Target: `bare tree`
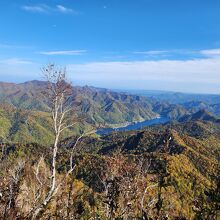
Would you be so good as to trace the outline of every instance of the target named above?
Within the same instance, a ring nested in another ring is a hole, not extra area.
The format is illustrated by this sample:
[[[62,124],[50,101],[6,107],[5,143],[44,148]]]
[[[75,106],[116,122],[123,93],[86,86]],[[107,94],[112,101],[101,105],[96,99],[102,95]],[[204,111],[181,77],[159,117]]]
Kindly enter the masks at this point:
[[[50,64],[43,68],[42,71],[47,81],[47,88],[45,92],[45,95],[48,100],[51,107],[51,111],[53,122],[54,137],[53,148],[52,167],[51,171],[50,184],[49,189],[42,203],[32,211],[31,216],[32,219],[38,219],[45,211],[48,205],[56,194],[61,184],[57,180],[57,157],[58,145],[63,131],[68,128],[70,128],[77,122],[73,122],[70,118],[72,107],[71,100],[72,90],[72,86],[67,82],[66,73],[66,69],[58,69],[54,64]],[[74,167],[71,163],[70,170],[66,173],[68,175],[73,171]]]
[[[9,219],[14,219],[19,216],[17,216],[17,208],[16,201],[18,197],[20,188],[20,186],[24,170],[25,163],[23,160],[19,160],[13,167],[8,169],[8,174],[2,179],[1,180],[1,184],[0,200],[0,215],[4,220]]]

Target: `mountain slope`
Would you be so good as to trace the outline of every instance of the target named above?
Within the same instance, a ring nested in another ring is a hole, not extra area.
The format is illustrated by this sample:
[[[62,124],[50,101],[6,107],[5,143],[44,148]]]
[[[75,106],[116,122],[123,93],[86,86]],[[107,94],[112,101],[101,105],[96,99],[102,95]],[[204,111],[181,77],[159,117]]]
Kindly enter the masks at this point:
[[[116,92],[106,89],[102,89],[86,86],[82,87],[76,86],[73,89],[73,109],[80,114],[86,114],[90,123],[104,123],[110,126],[114,126],[126,123],[147,120],[160,116],[172,119],[178,119],[184,115],[192,113],[182,105],[172,104],[165,102],[159,102],[151,98],[148,98],[136,95],[132,95],[125,93]],[[0,83],[0,103],[7,103],[19,108],[41,111],[48,111],[49,107],[47,101],[43,95],[43,91],[47,88],[47,83],[43,81],[31,81],[19,84],[7,83]]]
[[[195,219],[195,201],[202,197],[205,198],[207,191],[216,187],[215,182],[218,177],[220,154],[220,125],[207,121],[193,121],[181,123],[173,123],[162,126],[157,126],[140,131],[125,132],[121,132],[99,138],[84,137],[76,150],[76,159],[77,163],[76,178],[81,181],[95,194],[100,195],[100,189],[102,185],[97,175],[101,176],[105,174],[109,168],[108,164],[108,160],[113,160],[113,168],[119,154],[119,158],[127,157],[130,164],[134,167],[142,161],[151,161],[148,170],[148,180],[146,184],[151,184],[154,180],[155,176],[161,176],[164,185],[161,193],[163,200],[163,206],[170,209],[166,210],[171,219],[178,219],[177,216],[185,216],[185,219]],[[64,164],[68,164],[69,151],[76,140],[75,136],[66,139],[62,142],[59,151],[59,158],[60,170],[63,169]],[[152,197],[157,198],[158,192],[154,189],[150,189],[147,195],[150,201]],[[209,208],[210,200],[205,204],[205,208]],[[195,133],[194,128],[200,131]],[[122,163],[121,159],[118,163]]]
[[[99,89],[87,86],[81,87],[75,86],[77,87],[73,87],[73,108],[76,108],[76,112],[86,113],[90,120],[96,123],[117,124],[128,122],[140,121],[154,118],[158,116],[157,112],[153,112],[150,100],[146,98],[134,95],[129,95],[122,93],[113,92],[109,90],[105,89]],[[45,89],[47,85],[46,82],[36,81],[31,81],[24,83],[20,84],[16,84],[0,83],[0,102],[14,105],[16,107],[28,109],[33,110],[48,111],[49,108],[45,99],[42,93]]]
[[[179,119],[180,122],[193,121],[195,121],[200,120],[213,122],[218,123],[220,122],[220,119],[219,119],[211,113],[208,111],[204,109],[203,110],[199,110],[199,111],[193,114],[184,116]]]
[[[207,191],[216,189],[216,179],[218,178],[220,154],[220,124],[209,121],[200,121],[175,122],[161,126],[155,126],[141,131],[121,132],[102,137],[84,137],[80,142],[76,149],[74,156],[74,161],[77,165],[74,174],[74,181],[79,181],[84,190],[89,190],[94,197],[94,200],[97,207],[102,207],[97,199],[104,195],[105,191],[102,191],[103,185],[101,177],[110,171],[110,177],[115,175],[118,180],[122,179],[125,184],[137,170],[130,170],[131,167],[134,168],[141,166],[141,172],[145,172],[142,161],[146,162],[147,170],[146,182],[144,182],[145,190],[148,186],[162,183],[161,194],[163,211],[168,214],[170,219],[195,219],[195,201],[206,197]],[[0,152],[0,157],[6,161],[8,155],[15,160],[22,159],[30,160],[31,165],[28,166],[29,173],[31,166],[43,155],[48,162],[51,158],[50,149],[34,144],[15,144],[6,143]],[[69,163],[70,151],[76,140],[76,135],[65,139],[60,143],[57,161],[59,175],[65,175],[65,170]],[[149,188],[146,197],[146,205],[154,198],[158,198],[158,193],[157,188]],[[17,115],[21,114],[14,107],[14,113],[10,114],[9,109],[3,113],[10,119],[4,122],[6,127],[12,122],[11,118],[17,119]],[[89,208],[86,198],[82,198],[80,193],[80,201],[83,208]],[[206,209],[211,207],[210,197],[207,201],[201,200]],[[138,172],[134,180],[146,180]],[[117,176],[116,169],[118,165],[122,171],[122,176]],[[18,120],[18,125],[26,123],[25,116],[22,121]],[[128,162],[125,167],[121,167],[123,163],[124,157]],[[26,199],[24,195],[24,189],[18,192]],[[66,192],[68,185],[65,186],[62,192]],[[24,181],[25,184],[27,178],[34,175],[29,174]],[[140,184],[136,187],[139,191],[142,185]],[[45,164],[42,170],[48,169]],[[109,166],[109,160],[113,162]],[[135,211],[140,210],[136,207]],[[65,194],[62,193],[62,199]],[[127,193],[128,186],[125,190]],[[31,183],[35,180],[31,179]]]
[[[50,114],[46,112],[37,111],[33,111],[22,109],[18,109],[10,105],[2,104],[0,106],[0,141],[7,142],[33,143],[39,143],[44,145],[48,145],[52,143],[54,137],[53,132],[52,120]],[[64,133],[63,138],[68,136],[78,132],[78,127],[76,126],[74,131],[69,129]]]

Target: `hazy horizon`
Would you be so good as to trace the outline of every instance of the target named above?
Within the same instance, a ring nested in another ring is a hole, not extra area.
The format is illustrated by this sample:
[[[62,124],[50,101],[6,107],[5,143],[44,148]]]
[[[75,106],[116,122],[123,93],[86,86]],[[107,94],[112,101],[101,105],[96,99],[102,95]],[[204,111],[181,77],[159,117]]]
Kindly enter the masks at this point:
[[[213,93],[191,92],[187,92],[179,90],[170,90],[152,89],[138,89],[127,87],[129,88],[123,87],[109,87],[101,86],[94,84],[79,83],[70,81],[73,85],[74,86],[78,86],[83,87],[85,86],[92,87],[100,89],[106,89],[118,92],[125,92],[127,93],[141,95],[142,92],[149,92],[149,94],[167,94],[180,93],[188,95],[220,95],[220,93]],[[33,81],[46,81],[42,78],[38,78],[40,79],[33,79],[16,82],[17,81],[13,81],[5,80],[7,81],[1,80],[0,79],[0,83],[9,83],[20,84],[27,83]]]

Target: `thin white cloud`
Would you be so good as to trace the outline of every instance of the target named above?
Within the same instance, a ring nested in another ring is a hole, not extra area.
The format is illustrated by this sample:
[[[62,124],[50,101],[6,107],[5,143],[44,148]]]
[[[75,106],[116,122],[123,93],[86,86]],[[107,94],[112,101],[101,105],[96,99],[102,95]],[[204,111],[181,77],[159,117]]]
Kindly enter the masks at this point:
[[[4,43],[0,43],[0,48],[5,49],[30,49],[33,47],[31,46],[22,45],[8,44]]]
[[[40,54],[45,55],[81,55],[85,53],[87,51],[85,50],[65,50],[63,51],[46,51],[40,52]]]
[[[170,52],[171,51],[163,50],[152,50],[148,51],[135,51],[134,54],[149,55],[163,55]]]
[[[48,7],[48,6],[44,4],[39,4],[41,5],[26,5],[22,6],[22,9],[29,12],[40,13],[46,13],[50,11],[50,7]]]
[[[22,82],[35,79],[41,79],[41,75],[40,68],[42,66],[36,63],[33,63],[27,60],[15,59],[9,59],[7,60],[0,60],[0,81],[15,82]]]
[[[209,50],[201,50],[200,53],[201,54],[208,57],[220,57],[220,49],[211,49]]]
[[[153,56],[153,57],[157,56],[159,57],[164,56],[162,57],[167,56],[184,55],[201,55],[201,52],[196,50],[182,49],[173,49],[171,50],[157,50],[141,51],[137,51],[133,52],[133,54],[149,56]]]
[[[44,4],[40,4],[36,5],[25,5],[21,7],[24,10],[28,12],[39,13],[52,13],[56,12],[64,14],[79,14],[79,12],[75,10],[74,10],[71,8],[66,7],[62,5],[51,6]]]
[[[77,14],[79,13],[71,8],[68,8],[62,5],[57,5],[56,7],[59,12],[69,14],[67,13]]]
[[[145,61],[115,62],[92,62],[81,64],[73,64],[67,65],[67,70],[70,78],[75,82],[83,82],[83,84],[94,85],[101,87],[129,88],[138,89],[151,89],[183,91],[187,92],[220,93],[220,58],[202,58],[204,59],[184,60],[167,60]],[[23,80],[23,81],[39,77],[41,65],[37,64],[25,59],[12,58],[10,59],[0,60],[0,76],[1,80]]]
[[[220,59],[197,59],[193,60],[170,60],[148,61],[115,62],[97,62],[81,64],[73,64],[68,67],[73,74],[75,80],[82,80],[93,81],[97,80],[105,82],[111,81],[112,82],[119,82],[128,81],[133,82],[137,81],[141,82],[154,81],[162,81],[166,83],[172,82],[180,83],[184,82],[193,83],[219,83],[220,86]]]
[[[32,61],[16,58],[8,58],[10,59],[6,59],[0,60],[0,64],[9,65],[20,65],[29,64],[33,64],[33,62],[30,62]]]

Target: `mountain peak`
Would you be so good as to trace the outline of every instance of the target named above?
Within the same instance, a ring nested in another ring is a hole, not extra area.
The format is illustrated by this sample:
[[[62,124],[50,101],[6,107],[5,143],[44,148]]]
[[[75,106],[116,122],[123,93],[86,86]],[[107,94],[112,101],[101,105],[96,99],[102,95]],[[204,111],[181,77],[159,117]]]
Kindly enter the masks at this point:
[[[220,120],[217,117],[207,110],[206,109],[202,109],[197,112],[190,115],[184,116],[179,120],[180,122],[193,121],[201,120],[206,121],[217,122]]]

